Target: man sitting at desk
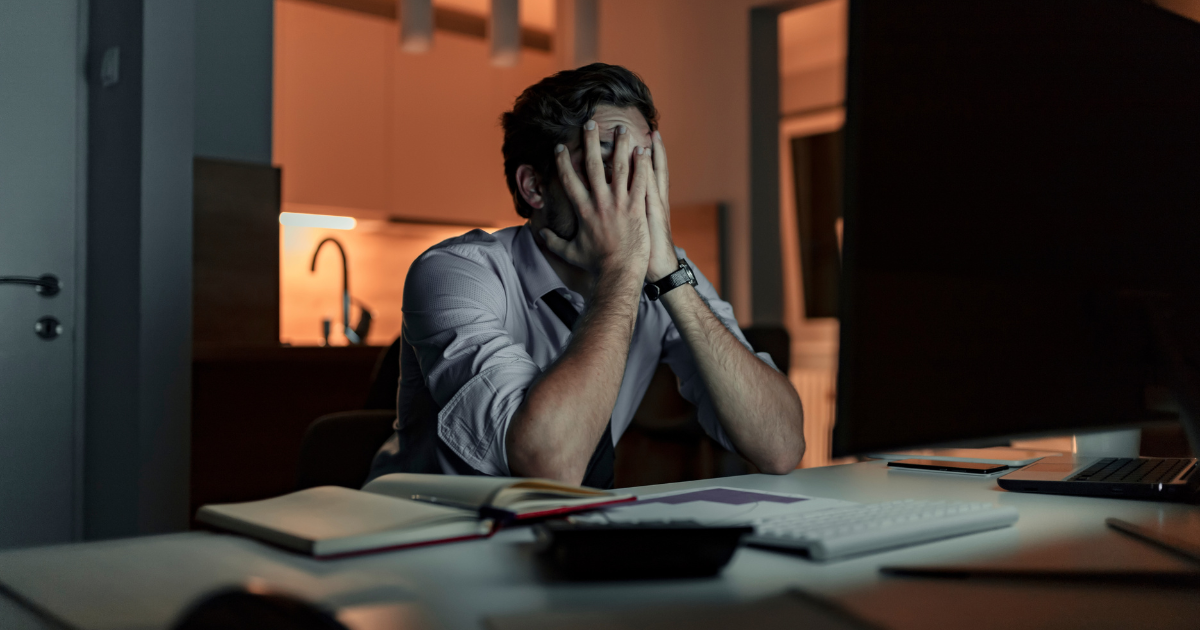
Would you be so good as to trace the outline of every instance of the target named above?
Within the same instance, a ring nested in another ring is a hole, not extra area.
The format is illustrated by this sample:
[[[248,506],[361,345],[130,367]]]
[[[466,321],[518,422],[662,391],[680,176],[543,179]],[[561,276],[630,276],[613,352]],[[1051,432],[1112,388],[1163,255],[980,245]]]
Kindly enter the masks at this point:
[[[614,445],[628,426],[660,360],[671,366],[683,396],[698,407],[698,420],[708,434],[767,473],[784,474],[796,467],[804,451],[802,407],[796,392],[766,354],[755,355],[739,330],[732,309],[672,242],[669,219],[667,157],[649,89],[636,75],[622,67],[598,63],[553,75],[526,89],[502,118],[505,174],[517,211],[528,223],[489,234],[479,229],[433,246],[413,263],[406,278],[397,431],[377,454],[371,477],[395,471],[540,477],[601,488],[613,487]]]

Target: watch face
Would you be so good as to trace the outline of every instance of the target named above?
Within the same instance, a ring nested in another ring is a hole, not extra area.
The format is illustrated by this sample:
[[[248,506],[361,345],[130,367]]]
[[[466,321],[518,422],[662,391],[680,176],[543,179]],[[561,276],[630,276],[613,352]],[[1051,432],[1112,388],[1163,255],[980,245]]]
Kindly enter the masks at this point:
[[[699,283],[698,282],[690,266],[685,263],[684,262],[683,267],[685,271],[688,278],[688,282],[694,286]]]

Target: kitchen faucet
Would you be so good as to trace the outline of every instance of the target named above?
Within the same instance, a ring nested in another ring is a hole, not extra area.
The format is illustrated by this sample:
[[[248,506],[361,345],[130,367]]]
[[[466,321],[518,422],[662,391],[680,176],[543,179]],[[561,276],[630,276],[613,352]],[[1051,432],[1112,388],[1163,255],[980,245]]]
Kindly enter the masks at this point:
[[[323,245],[328,242],[332,242],[337,247],[341,254],[343,270],[342,310],[342,318],[345,336],[352,345],[361,345],[365,344],[372,320],[372,313],[360,302],[361,315],[357,326],[350,328],[350,315],[351,297],[348,286],[348,264],[345,251],[341,243],[334,238],[330,237],[321,241],[314,252],[310,271],[315,272],[317,257]]]

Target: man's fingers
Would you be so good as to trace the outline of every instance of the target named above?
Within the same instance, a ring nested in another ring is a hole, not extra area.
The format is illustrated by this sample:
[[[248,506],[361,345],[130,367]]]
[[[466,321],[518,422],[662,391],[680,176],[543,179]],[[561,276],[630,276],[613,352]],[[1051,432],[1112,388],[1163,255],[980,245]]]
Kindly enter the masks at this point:
[[[629,172],[633,148],[629,133],[624,125],[619,125],[615,134],[614,151],[612,157],[613,171],[612,186],[616,199],[624,199],[628,192],[629,186]]]
[[[648,189],[648,182],[652,176],[652,165],[650,159],[649,153],[641,147],[637,147],[634,151],[634,177],[630,192],[630,199],[644,199]]]
[[[571,162],[570,153],[562,143],[555,146],[555,159],[561,182],[571,202],[578,208],[580,213],[588,213],[592,211],[589,194],[587,189],[577,175]]]
[[[584,158],[585,170],[588,176],[592,192],[598,201],[602,202],[611,198],[604,172],[604,168],[599,139],[599,129],[597,123],[593,120],[589,120],[584,126],[583,136],[584,142]]]
[[[664,203],[667,203],[669,191],[669,174],[666,151],[660,132],[656,131],[653,134],[653,164],[657,181],[657,185],[658,191]]]
[[[647,198],[653,201],[652,207],[662,208],[660,193],[660,189],[658,183],[657,171],[656,170],[652,176],[647,177],[646,186],[646,192]]]
[[[656,174],[647,177],[646,192],[647,206],[646,213],[652,229],[657,229],[658,226],[665,226],[669,223],[668,208],[662,201],[664,197],[658,186]]]

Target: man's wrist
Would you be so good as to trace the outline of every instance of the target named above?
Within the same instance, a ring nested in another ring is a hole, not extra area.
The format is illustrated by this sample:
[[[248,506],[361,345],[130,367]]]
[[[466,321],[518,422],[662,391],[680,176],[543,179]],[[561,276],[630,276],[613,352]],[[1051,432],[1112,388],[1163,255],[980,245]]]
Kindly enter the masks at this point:
[[[626,261],[614,262],[615,263],[601,267],[595,278],[594,291],[596,296],[604,295],[605,299],[616,298],[620,301],[625,302],[620,296],[629,296],[631,303],[636,304],[640,297],[643,284],[643,273],[638,265]]]
[[[678,259],[675,271],[656,282],[647,282],[643,288],[643,293],[652,301],[656,301],[661,297],[685,285],[697,286],[698,280],[688,262],[683,259]]]
[[[665,259],[661,260],[652,260],[647,271],[646,280],[651,283],[656,282],[670,275],[679,269],[679,259],[674,257],[674,252],[672,249],[672,255],[669,260]]]
[[[684,284],[668,292],[661,294],[658,299],[667,307],[668,311],[673,312],[675,308],[685,303],[692,296],[700,296],[695,287],[689,284]]]
[[[626,258],[622,258],[614,256],[608,259],[600,265],[597,275],[597,279],[604,278],[627,278],[636,277],[640,280],[641,273],[637,264]]]

